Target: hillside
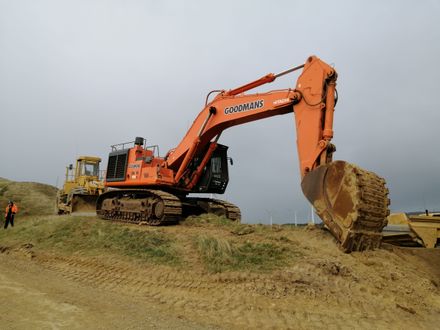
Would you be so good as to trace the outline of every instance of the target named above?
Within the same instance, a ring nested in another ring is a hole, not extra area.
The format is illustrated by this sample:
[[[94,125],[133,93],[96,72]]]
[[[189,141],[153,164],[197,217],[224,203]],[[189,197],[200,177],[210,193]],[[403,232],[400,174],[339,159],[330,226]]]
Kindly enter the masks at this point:
[[[57,190],[57,188],[49,185],[33,182],[19,182],[11,181],[0,177],[0,206],[3,210],[6,206],[9,200],[14,200],[19,207],[19,212],[20,216],[35,215],[47,215],[55,213],[55,201]]]
[[[195,219],[177,226],[147,227],[108,222],[93,217],[43,216],[20,219],[12,231],[0,231],[0,272],[16,285],[44,292],[42,299],[52,299],[50,304],[62,301],[70,309],[81,312],[70,314],[71,322],[65,323],[66,313],[55,308],[49,315],[52,321],[57,320],[68,328],[96,327],[97,317],[103,328],[136,328],[144,326],[145,310],[150,311],[149,315],[156,327],[187,328],[327,328],[329,324],[336,328],[387,329],[415,328],[422,329],[435,328],[440,320],[440,250],[389,248],[362,253],[343,254],[337,249],[333,237],[327,232],[316,227],[299,228],[279,226],[243,225],[228,224],[223,219],[214,217]],[[35,326],[34,321],[46,318],[35,304],[35,296],[31,295],[23,304],[34,311],[23,329]],[[5,297],[3,292],[0,297],[9,302],[15,295]],[[105,313],[90,312],[91,308],[97,311],[104,307]],[[124,313],[131,313],[129,319],[124,320]]]
[[[55,188],[35,183],[18,183],[2,180],[2,198],[13,198],[23,204],[24,213],[17,217],[15,228],[0,231],[0,279],[5,286],[0,292],[0,308],[5,312],[0,322],[0,327],[19,329],[39,328],[82,329],[86,328],[107,329],[168,328],[191,329],[241,329],[245,328],[340,329],[434,329],[440,321],[440,249],[406,249],[387,246],[375,251],[347,254],[340,252],[333,237],[324,229],[310,225],[305,227],[234,224],[223,218],[211,215],[188,218],[179,225],[152,227],[109,222],[93,217],[45,215],[51,213],[48,205],[54,201]]]

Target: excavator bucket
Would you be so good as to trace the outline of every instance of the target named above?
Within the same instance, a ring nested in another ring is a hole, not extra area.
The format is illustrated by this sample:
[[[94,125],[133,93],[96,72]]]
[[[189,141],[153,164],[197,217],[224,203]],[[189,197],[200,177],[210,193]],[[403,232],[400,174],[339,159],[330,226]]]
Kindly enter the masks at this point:
[[[97,195],[76,194],[72,196],[71,205],[71,214],[74,215],[96,215],[96,202],[98,198],[98,195]]]
[[[388,196],[388,190],[385,185],[385,180],[374,173],[365,170],[353,164],[342,161],[336,161],[318,167],[305,175],[301,184],[304,195],[313,205],[318,215],[338,241],[342,250],[346,252],[367,250],[379,247],[382,239],[382,229],[387,223],[389,201]]]

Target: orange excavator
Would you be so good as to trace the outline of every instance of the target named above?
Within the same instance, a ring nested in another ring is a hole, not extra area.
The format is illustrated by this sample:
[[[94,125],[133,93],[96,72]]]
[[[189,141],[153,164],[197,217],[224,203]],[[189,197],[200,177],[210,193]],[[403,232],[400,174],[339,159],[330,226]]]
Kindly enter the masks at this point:
[[[229,180],[227,146],[218,143],[221,133],[227,128],[270,117],[294,112],[296,125],[297,145],[302,180],[301,185],[304,194],[335,238],[344,252],[360,251],[379,247],[382,237],[382,230],[387,222],[389,199],[384,179],[355,165],[342,161],[331,161],[336,147],[332,144],[334,107],[337,101],[336,83],[337,75],[335,70],[316,56],[310,56],[304,64],[277,74],[268,74],[257,80],[231,90],[216,90],[208,94],[205,106],[177,147],[169,151],[165,157],[159,157],[158,146],[146,146],[144,138],[136,138],[133,145],[124,143],[112,146],[112,151],[109,155],[105,185],[110,189],[98,197],[96,214],[104,219],[158,225],[177,221],[187,216],[210,212],[223,215],[234,221],[239,221],[241,216],[239,208],[231,203],[216,199],[187,196],[191,193],[224,193]],[[281,76],[302,69],[295,88],[276,90],[263,93],[247,94],[249,90],[271,82]],[[211,93],[218,94],[209,102]]]

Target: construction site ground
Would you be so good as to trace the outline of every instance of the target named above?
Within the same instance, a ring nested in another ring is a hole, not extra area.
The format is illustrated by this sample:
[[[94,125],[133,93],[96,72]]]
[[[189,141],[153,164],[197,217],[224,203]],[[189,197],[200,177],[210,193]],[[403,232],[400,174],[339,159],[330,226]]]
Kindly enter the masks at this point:
[[[109,329],[169,328],[208,329],[252,328],[333,329],[405,329],[409,328],[428,329],[436,328],[440,321],[440,250],[388,248],[362,253],[343,254],[339,251],[332,236],[323,229],[313,227],[299,228],[276,226],[223,225],[220,221],[197,224],[195,220],[189,224],[154,228],[107,222],[94,217],[47,216],[43,217],[18,219],[15,228],[1,235],[0,274],[0,327],[10,329],[82,329],[86,328]],[[100,232],[105,236],[119,231],[131,235],[134,243],[139,239],[137,233],[156,239],[159,245],[167,242],[161,254],[156,251],[151,254],[125,253],[131,248],[128,240],[125,252],[109,239],[108,247],[95,242],[82,244],[78,242],[90,240]],[[260,260],[249,252],[251,260],[235,263],[234,251],[241,251],[242,246],[254,247],[266,260]],[[264,247],[276,251],[272,256]],[[168,258],[169,251],[177,256]]]
[[[374,251],[346,254],[340,252],[332,235],[324,229],[314,226],[301,227],[235,224],[223,218],[210,215],[190,218],[178,225],[151,227],[109,222],[90,216],[53,216],[56,188],[38,183],[15,182],[0,178],[0,206],[13,198],[20,207],[14,228],[0,231],[0,329],[279,329],[435,329],[440,323],[440,249],[411,249],[386,246]]]

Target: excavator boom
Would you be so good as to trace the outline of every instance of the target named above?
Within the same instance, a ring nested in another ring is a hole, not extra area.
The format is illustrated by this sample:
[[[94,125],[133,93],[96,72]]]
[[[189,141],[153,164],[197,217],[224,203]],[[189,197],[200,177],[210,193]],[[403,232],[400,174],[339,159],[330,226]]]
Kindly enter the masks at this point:
[[[279,74],[269,74],[255,81],[234,89],[220,92],[200,113],[187,133],[178,146],[167,154],[167,166],[177,171],[176,182],[180,179],[189,162],[209,144],[214,137],[218,136],[227,128],[245,123],[288,113],[295,112],[295,116],[297,135],[297,143],[301,175],[303,176],[309,171],[321,164],[326,162],[327,155],[331,156],[333,148],[330,143],[333,136],[333,116],[335,100],[335,89],[337,74],[332,68],[315,56],[310,56],[306,63]],[[254,94],[244,94],[246,91],[270,82],[283,75],[299,69],[304,69],[297,82],[295,89],[286,89]]]

